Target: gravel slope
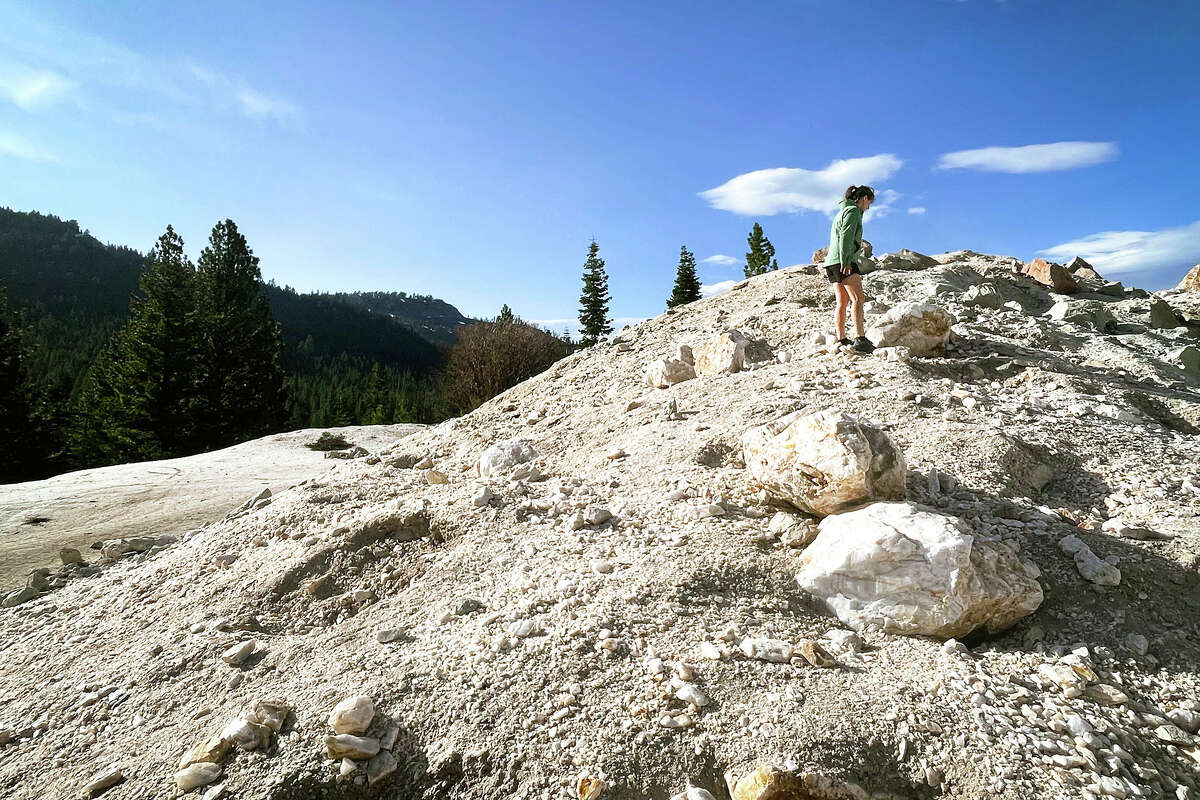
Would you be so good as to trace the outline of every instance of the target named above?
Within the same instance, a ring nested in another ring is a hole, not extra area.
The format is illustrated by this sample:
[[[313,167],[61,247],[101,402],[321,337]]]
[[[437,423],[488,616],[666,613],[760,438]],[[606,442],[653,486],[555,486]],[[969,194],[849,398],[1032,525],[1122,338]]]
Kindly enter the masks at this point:
[[[926,271],[870,273],[865,286],[879,304],[931,300],[959,315],[956,346],[946,356],[894,362],[813,345],[828,323],[829,290],[809,265],[779,271],[636,326],[611,343],[575,354],[464,417],[431,427],[274,495],[269,503],[206,526],[163,551],[122,558],[91,577],[0,614],[0,725],[18,736],[0,751],[0,794],[17,798],[76,796],[93,775],[115,764],[125,779],[103,797],[174,797],[176,761],[257,698],[284,701],[295,711],[267,748],[227,756],[217,783],[229,797],[575,798],[580,777],[601,779],[604,798],[667,798],[692,783],[724,798],[724,775],[764,761],[851,782],[871,797],[1191,797],[1200,786],[1194,722],[1200,724],[1200,524],[1200,391],[1167,355],[1196,332],[1147,330],[1144,296],[1096,297],[1121,323],[1107,336],[1045,317],[1056,297],[1012,271],[1012,260],[963,252]],[[745,429],[805,405],[836,406],[881,424],[907,454],[910,499],[961,518],[976,536],[1003,541],[1039,566],[1046,600],[1036,614],[991,641],[950,642],[845,630],[792,579],[799,550],[768,535],[773,506],[747,478],[736,445]],[[325,758],[326,717],[339,700],[360,693],[377,708],[368,737],[394,737],[395,773],[368,787],[362,765]],[[696,348],[729,326],[751,337],[751,370],[653,390],[642,383],[643,367],[686,343]],[[486,447],[513,436],[532,441],[543,480],[478,479],[472,469]],[[746,658],[736,644],[749,637],[822,641],[839,662],[832,669]],[[1121,569],[1119,585],[1087,582],[1058,542],[1072,534]],[[963,293],[986,278],[1017,308],[969,310]],[[1105,518],[1116,516],[1170,538],[1131,541],[1099,530]],[[220,659],[231,646],[252,639],[256,652],[238,667]]]

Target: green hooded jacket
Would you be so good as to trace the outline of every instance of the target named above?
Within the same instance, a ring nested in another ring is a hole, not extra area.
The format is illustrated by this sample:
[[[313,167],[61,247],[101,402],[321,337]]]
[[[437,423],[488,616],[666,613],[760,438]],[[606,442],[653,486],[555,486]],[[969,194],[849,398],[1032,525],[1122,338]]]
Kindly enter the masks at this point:
[[[860,248],[863,234],[862,225],[862,210],[854,203],[843,199],[839,210],[832,223],[828,250],[824,265],[856,263],[858,259],[857,252]]]

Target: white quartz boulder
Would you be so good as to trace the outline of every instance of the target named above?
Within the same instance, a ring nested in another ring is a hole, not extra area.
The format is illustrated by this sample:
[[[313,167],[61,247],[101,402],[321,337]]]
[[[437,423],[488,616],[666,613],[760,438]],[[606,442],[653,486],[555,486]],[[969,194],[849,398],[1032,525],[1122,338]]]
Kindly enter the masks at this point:
[[[880,502],[854,511],[826,517],[820,524],[818,536],[799,557],[800,569],[796,576],[800,587],[822,601],[846,626],[860,630],[875,624],[888,633],[960,638],[980,628],[990,634],[1002,631],[1036,610],[1044,599],[1036,566],[1022,561],[1015,552],[1002,543],[978,540],[958,519],[904,502]]]
[[[907,302],[893,307],[871,325],[866,335],[877,348],[900,346],[907,347],[913,357],[944,353],[949,340],[950,328],[957,321],[950,313],[935,305]]]
[[[696,377],[696,371],[691,364],[679,359],[665,358],[651,362],[647,367],[645,373],[645,385],[657,388],[666,388],[670,386]]]
[[[874,499],[900,498],[905,495],[906,464],[902,453],[885,433],[874,425],[834,409],[796,411],[748,431],[742,437],[743,458],[749,473],[772,496],[816,516],[825,516]]]
[[[536,450],[530,441],[523,439],[508,439],[495,443],[482,453],[477,464],[477,471],[480,477],[502,476],[507,475],[514,466],[530,461],[538,455]]]
[[[736,330],[727,330],[703,345],[695,356],[695,370],[698,375],[711,376],[736,373],[743,369],[745,361],[745,348],[749,341],[742,333]]]

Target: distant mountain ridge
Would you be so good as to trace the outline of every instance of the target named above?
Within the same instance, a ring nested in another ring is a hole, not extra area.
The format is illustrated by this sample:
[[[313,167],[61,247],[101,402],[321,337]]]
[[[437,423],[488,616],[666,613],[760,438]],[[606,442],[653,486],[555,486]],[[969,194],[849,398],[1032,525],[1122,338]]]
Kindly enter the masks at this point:
[[[416,295],[403,292],[364,292],[318,293],[321,296],[391,317],[435,344],[451,346],[457,338],[458,328],[479,321],[462,315],[457,308],[443,300],[427,295]]]
[[[145,256],[134,248],[103,244],[75,221],[41,213],[0,208],[0,282],[7,290],[12,307],[23,309],[39,346],[29,369],[43,381],[73,392],[102,343],[127,318],[130,296],[136,289]],[[318,357],[359,356],[419,375],[434,371],[444,361],[441,351],[453,344],[456,328],[471,321],[448,303],[432,297],[383,292],[302,294],[267,283],[263,287],[274,315],[283,329],[286,353]]]

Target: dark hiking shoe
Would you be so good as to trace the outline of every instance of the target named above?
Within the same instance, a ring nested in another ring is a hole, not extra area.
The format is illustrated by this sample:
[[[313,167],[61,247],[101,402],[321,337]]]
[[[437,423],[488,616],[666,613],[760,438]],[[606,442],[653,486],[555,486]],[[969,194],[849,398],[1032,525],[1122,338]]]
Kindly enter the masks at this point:
[[[840,345],[848,346],[853,344],[852,340],[848,338],[839,339],[837,343]]]
[[[875,347],[867,337],[857,337],[853,343],[853,347],[856,352],[868,354],[874,351]]]

